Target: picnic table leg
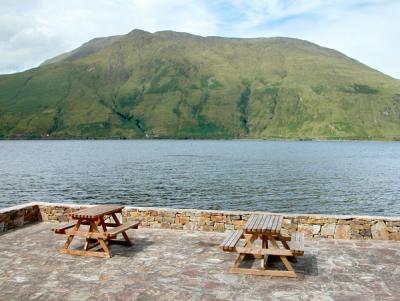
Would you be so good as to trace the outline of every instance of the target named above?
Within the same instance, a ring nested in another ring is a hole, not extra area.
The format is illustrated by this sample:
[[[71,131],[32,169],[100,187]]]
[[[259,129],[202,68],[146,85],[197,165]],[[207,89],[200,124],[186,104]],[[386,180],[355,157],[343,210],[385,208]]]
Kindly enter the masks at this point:
[[[288,274],[288,275],[292,275],[289,277],[297,277],[296,273],[295,273],[293,268],[288,260],[286,256],[279,256],[280,259],[286,268],[288,270],[284,272]],[[269,237],[271,243],[275,248],[279,248],[279,247],[274,237],[272,236]]]
[[[245,258],[247,254],[243,253],[239,253],[239,254],[235,261],[233,265],[230,269],[230,272],[235,273],[243,269],[239,268],[239,267],[241,263]],[[245,247],[252,246],[253,242],[257,239],[257,236],[253,234],[248,234],[250,235],[245,235],[245,237],[246,241],[244,245]]]
[[[99,221],[101,225],[104,232],[107,232],[107,228],[105,222],[104,223],[104,218],[102,217],[101,216]]]
[[[123,236],[125,240],[127,245],[130,246],[134,245],[133,244],[129,238],[125,231],[121,232],[121,233]],[[115,222],[117,226],[121,225],[121,224],[118,218],[115,213],[112,213],[111,215]]]
[[[246,240],[244,246],[245,247],[252,247],[255,240],[256,241],[258,238],[258,234],[254,234],[256,233],[252,234],[246,234],[244,235]],[[248,256],[252,256],[254,258],[260,258],[260,255],[256,255],[246,254]]]
[[[252,246],[253,242],[258,238],[257,234],[246,234],[244,235],[246,240],[245,243],[244,247],[245,245],[245,247]]]
[[[102,248],[107,257],[111,258],[112,256],[112,255],[107,244],[104,239],[100,238],[97,238],[97,240]],[[91,229],[92,227],[92,232],[99,233],[97,226],[100,222],[101,221],[100,219],[95,222],[94,221],[90,221]]]
[[[90,238],[86,238],[85,241],[84,248],[82,248],[86,251],[99,245],[101,243],[96,239]],[[93,228],[91,223],[90,223],[88,232],[94,232]],[[99,219],[101,220],[94,223],[97,225],[102,222],[102,218]],[[93,242],[94,239],[94,241],[93,245],[90,245],[91,242]],[[104,224],[103,228],[104,230],[104,226],[105,226]]]
[[[262,237],[261,235],[262,244],[262,248],[264,249],[268,248],[268,237],[264,235]],[[268,255],[264,255],[263,257],[262,255],[261,262],[261,268],[264,269],[265,269],[267,265]]]
[[[69,235],[66,242],[65,243],[63,247],[63,249],[67,250],[72,241],[74,237],[74,235]],[[79,229],[82,222],[81,220],[78,220],[77,224],[74,226],[74,230],[77,231]]]
[[[86,238],[85,241],[84,248],[83,248],[86,252],[89,248],[89,244],[91,239],[90,238]],[[90,224],[89,228],[89,232],[92,232],[92,227]]]
[[[287,242],[282,236],[283,235],[279,234],[278,237],[280,241],[281,241],[283,245],[286,249],[290,250],[290,247]],[[292,257],[291,257],[288,259],[292,262],[296,263],[297,261],[296,257],[294,256]]]
[[[235,267],[235,268],[240,266],[240,264],[244,259],[246,254],[242,253],[240,253],[234,263],[233,267]]]
[[[294,270],[292,266],[288,260],[286,256],[280,256],[280,258],[283,263],[288,271],[290,271],[294,273]]]

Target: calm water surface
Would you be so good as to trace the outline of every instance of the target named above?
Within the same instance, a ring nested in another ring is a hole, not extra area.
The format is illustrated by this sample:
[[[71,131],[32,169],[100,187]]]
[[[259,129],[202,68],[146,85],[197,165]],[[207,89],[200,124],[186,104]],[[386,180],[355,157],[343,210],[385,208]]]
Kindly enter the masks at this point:
[[[329,213],[382,215],[400,215],[400,143],[392,142],[287,142],[261,141],[219,141],[132,140],[128,141],[0,141],[0,208],[29,201],[92,203],[119,203],[128,205],[210,209],[261,210],[276,212]]]

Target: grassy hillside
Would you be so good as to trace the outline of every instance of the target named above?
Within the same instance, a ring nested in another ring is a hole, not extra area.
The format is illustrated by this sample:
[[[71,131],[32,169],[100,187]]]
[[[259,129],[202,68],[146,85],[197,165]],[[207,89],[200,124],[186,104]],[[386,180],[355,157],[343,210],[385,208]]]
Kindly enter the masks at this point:
[[[283,38],[238,39],[234,38],[204,37],[167,31],[152,34],[137,29],[126,35],[95,39],[75,50],[47,61],[38,68],[15,74],[0,76],[0,138],[41,138],[45,137],[66,138],[139,138],[143,137],[206,138],[299,138],[352,139],[400,139],[400,81],[387,76],[337,52],[302,40]]]

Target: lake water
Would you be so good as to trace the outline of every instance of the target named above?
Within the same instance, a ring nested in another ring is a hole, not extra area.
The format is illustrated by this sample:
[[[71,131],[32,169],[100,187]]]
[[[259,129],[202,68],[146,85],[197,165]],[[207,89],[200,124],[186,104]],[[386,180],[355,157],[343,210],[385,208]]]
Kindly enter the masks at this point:
[[[208,209],[259,210],[275,212],[384,215],[400,215],[400,143],[392,142],[312,142],[278,141],[203,141],[181,140],[127,140],[109,141],[0,141],[0,208],[30,201],[89,203],[118,203],[126,205]]]

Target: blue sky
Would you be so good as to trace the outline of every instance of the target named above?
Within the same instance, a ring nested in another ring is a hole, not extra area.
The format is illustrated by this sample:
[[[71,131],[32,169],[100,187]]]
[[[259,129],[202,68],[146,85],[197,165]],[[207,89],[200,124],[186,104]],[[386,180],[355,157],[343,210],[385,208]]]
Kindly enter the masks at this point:
[[[149,31],[170,30],[182,31],[202,35],[214,35],[236,37],[260,37],[283,36],[305,39],[323,46],[336,49],[368,65],[394,77],[400,78],[400,0],[250,0],[220,0],[214,1],[194,0],[25,0],[0,0],[0,73],[11,73],[35,67],[46,59],[75,48],[95,37],[123,34],[137,28]]]

